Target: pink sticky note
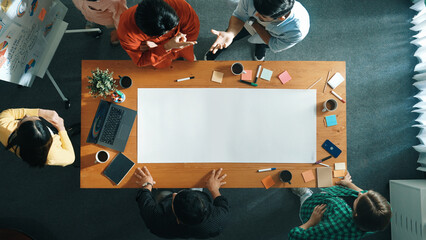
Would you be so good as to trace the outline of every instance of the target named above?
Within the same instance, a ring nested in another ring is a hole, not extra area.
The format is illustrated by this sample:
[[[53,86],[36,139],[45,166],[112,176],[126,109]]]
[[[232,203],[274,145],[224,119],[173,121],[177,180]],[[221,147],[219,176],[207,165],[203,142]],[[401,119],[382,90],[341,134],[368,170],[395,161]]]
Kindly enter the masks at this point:
[[[246,73],[241,74],[241,80],[245,80],[250,81],[252,80],[252,70],[245,70]]]
[[[42,8],[39,14],[38,18],[42,21],[44,20],[46,14],[46,10],[43,8]]]
[[[282,83],[283,84],[284,84],[291,80],[292,79],[288,72],[286,71],[285,71],[278,76],[278,77]]]

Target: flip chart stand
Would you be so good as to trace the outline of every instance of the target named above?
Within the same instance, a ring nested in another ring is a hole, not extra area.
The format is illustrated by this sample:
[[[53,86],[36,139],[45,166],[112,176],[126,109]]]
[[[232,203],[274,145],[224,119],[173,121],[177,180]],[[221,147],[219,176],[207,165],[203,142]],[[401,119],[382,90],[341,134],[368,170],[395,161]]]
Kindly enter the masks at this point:
[[[69,24],[64,22],[61,23],[62,29],[61,27],[62,31],[58,31],[60,35],[60,37],[54,38],[58,40],[51,44],[55,44],[57,46],[50,48],[56,50],[56,49],[59,44],[60,40],[61,40],[64,33],[75,33],[94,32],[98,32],[98,36],[97,37],[101,35],[103,31],[99,28],[85,29],[65,30]],[[49,64],[53,56],[54,50],[51,54],[49,62],[47,64],[45,69],[43,69],[46,74],[60,96],[62,100],[64,103],[65,109],[69,109],[71,106],[71,104],[68,98],[66,98],[61,90],[53,77],[47,69],[47,67]],[[45,73],[42,74],[42,78],[44,74]]]

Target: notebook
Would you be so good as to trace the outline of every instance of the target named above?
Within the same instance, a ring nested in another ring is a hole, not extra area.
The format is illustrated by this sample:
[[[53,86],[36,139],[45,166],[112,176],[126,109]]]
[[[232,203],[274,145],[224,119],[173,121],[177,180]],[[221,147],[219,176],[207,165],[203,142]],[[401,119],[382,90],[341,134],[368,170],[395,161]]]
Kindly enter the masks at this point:
[[[104,170],[103,174],[117,185],[119,185],[122,180],[134,165],[135,163],[129,159],[123,154],[119,153],[111,162],[108,167]]]
[[[317,187],[330,187],[333,185],[332,178],[332,169],[328,167],[318,167],[317,170]]]

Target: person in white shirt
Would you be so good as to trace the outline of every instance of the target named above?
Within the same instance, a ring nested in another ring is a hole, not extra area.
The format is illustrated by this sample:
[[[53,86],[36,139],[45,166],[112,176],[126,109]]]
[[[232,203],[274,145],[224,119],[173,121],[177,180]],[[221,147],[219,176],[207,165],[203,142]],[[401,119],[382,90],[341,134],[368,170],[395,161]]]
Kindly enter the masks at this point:
[[[232,42],[243,38],[246,36],[251,35],[248,41],[255,45],[255,49],[254,60],[261,61],[265,60],[266,48],[270,48],[271,51],[275,53],[283,51],[292,47],[304,39],[309,31],[310,23],[308,11],[298,2],[293,0],[240,0],[230,19],[228,27],[226,31],[219,31],[212,29],[211,32],[218,37],[205,56],[205,60],[215,60],[220,53],[231,45]]]

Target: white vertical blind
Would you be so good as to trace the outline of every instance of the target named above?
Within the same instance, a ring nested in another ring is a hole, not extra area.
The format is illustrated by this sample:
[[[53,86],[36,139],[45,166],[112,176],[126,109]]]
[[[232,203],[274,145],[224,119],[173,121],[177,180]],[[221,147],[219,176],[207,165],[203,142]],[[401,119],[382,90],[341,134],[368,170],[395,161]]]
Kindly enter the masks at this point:
[[[421,143],[413,148],[420,153],[418,163],[422,165],[416,170],[418,170],[426,172],[426,8],[424,0],[415,0],[414,3],[410,8],[413,10],[418,12],[413,18],[411,22],[414,26],[409,29],[415,32],[414,40],[410,42],[418,47],[418,48],[414,55],[418,59],[419,63],[414,67],[415,74],[412,78],[417,81],[413,85],[421,91],[414,96],[420,101],[412,107],[415,109],[412,111],[420,114],[416,120],[417,123],[412,126],[420,129],[419,133],[417,136]]]

